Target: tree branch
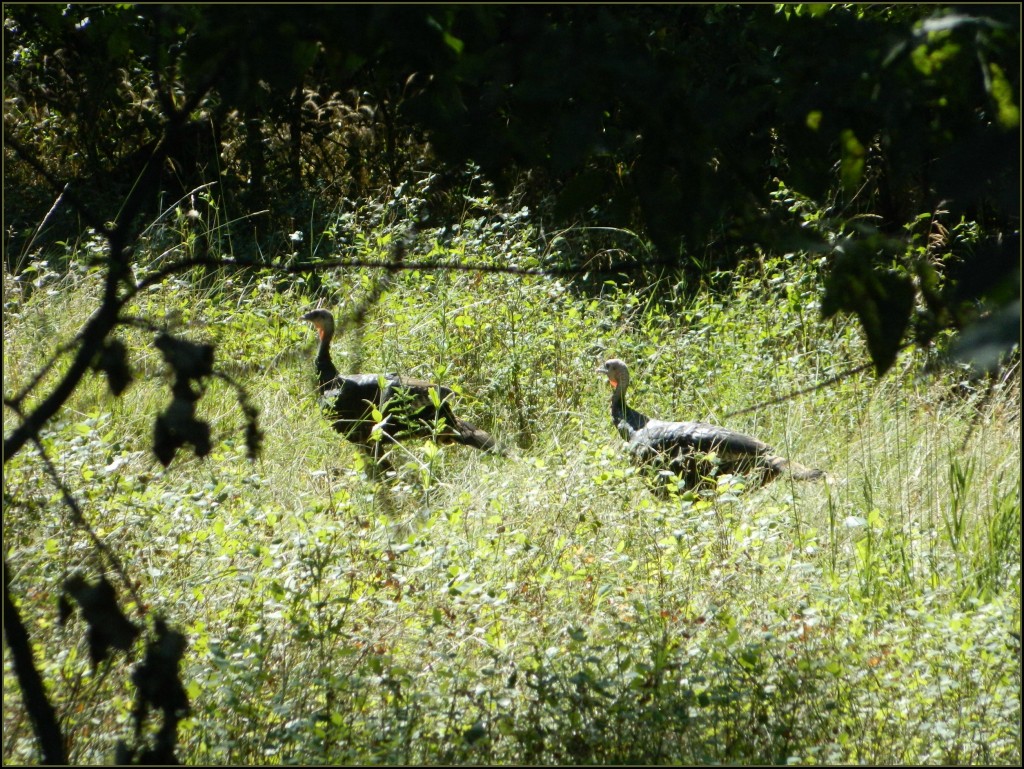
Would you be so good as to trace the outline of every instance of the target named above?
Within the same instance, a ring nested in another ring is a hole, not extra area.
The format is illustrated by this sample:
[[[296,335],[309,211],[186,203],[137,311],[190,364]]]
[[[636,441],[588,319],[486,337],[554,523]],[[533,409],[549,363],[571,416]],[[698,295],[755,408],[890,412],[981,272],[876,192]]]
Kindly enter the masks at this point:
[[[110,231],[100,219],[94,215],[71,188],[69,183],[63,183],[47,169],[43,165],[27,148],[5,131],[4,143],[9,146],[27,163],[50,184],[52,188],[60,193],[59,202],[61,198],[65,198],[82,216],[90,226],[103,235],[109,235]]]
[[[269,269],[283,274],[296,275],[335,269],[379,269],[391,271],[415,270],[424,271],[442,271],[548,277],[575,277],[588,273],[600,275],[615,274],[653,267],[677,265],[673,260],[666,258],[639,262],[629,261],[616,262],[606,267],[567,267],[529,268],[491,264],[470,264],[433,260],[416,262],[396,261],[383,262],[357,259],[290,265],[279,265],[247,262],[215,257],[193,257],[169,265],[143,278],[133,289],[129,290],[126,300],[146,289],[172,276],[197,267],[224,268]]]
[[[84,530],[98,552],[108,561],[110,568],[117,573],[124,583],[126,590],[130,593],[141,613],[144,604],[122,565],[116,556],[94,532],[86,519],[81,507],[71,492],[61,479],[56,469],[46,452],[39,437],[34,435],[33,440],[46,467],[48,473],[61,494],[65,504],[71,511],[74,522]]]
[[[859,366],[842,371],[826,380],[804,389],[790,392],[767,401],[724,415],[723,420],[753,412],[769,406],[785,402],[809,393],[824,389],[851,376],[874,366],[874,362],[870,361]],[[897,349],[901,351],[913,346],[914,342],[906,342]]]
[[[68,765],[67,757],[62,733],[54,710],[47,697],[42,679],[34,663],[29,636],[10,594],[9,579],[9,567],[5,559],[3,566],[3,622],[5,639],[11,651],[14,670],[24,699],[24,703],[34,729],[42,754],[42,763],[48,765]]]
[[[26,442],[38,436],[40,430],[60,409],[75,390],[82,378],[90,369],[92,361],[100,351],[106,338],[117,322],[118,313],[120,308],[118,302],[111,306],[105,302],[80,333],[81,345],[70,366],[62,379],[51,392],[4,440],[4,464],[16,455]]]

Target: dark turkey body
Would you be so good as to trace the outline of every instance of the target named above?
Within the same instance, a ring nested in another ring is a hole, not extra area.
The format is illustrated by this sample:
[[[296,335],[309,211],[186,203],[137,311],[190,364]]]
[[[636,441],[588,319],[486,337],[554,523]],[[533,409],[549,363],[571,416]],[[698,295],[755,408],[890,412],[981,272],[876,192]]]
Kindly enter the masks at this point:
[[[629,422],[620,421],[617,427],[628,442],[628,451],[637,463],[660,465],[680,476],[690,485],[698,484],[703,478],[717,474],[746,474],[756,470],[764,480],[773,477],[784,469],[786,463],[774,456],[769,446],[753,437],[721,427],[699,422],[671,422],[645,418],[640,429],[634,429]]]
[[[328,412],[334,429],[355,443],[365,446],[369,444],[374,428],[378,423],[373,416],[374,409],[381,413],[380,431],[391,438],[406,437],[433,437],[440,443],[461,443],[486,449],[493,447],[493,442],[488,435],[471,424],[456,418],[448,400],[455,395],[450,388],[415,379],[404,378],[397,374],[390,373],[385,375],[369,374],[339,376],[326,384],[322,392],[321,403]],[[434,405],[430,390],[435,391],[438,405]]]
[[[468,422],[456,418],[449,402],[455,394],[450,388],[417,379],[403,378],[397,373],[340,375],[330,355],[330,346],[335,330],[334,317],[328,310],[317,309],[302,315],[302,320],[310,322],[317,332],[319,343],[314,363],[317,372],[319,401],[335,430],[373,456],[378,465],[387,466],[385,455],[394,441],[402,437],[429,437],[440,443],[457,443],[488,451],[498,449],[492,436]]]

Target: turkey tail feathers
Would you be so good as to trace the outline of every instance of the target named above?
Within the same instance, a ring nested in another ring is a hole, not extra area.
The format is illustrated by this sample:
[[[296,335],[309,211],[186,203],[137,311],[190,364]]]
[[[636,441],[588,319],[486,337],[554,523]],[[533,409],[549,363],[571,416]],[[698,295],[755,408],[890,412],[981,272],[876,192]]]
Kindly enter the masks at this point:
[[[812,481],[821,479],[825,476],[825,472],[821,469],[809,468],[794,462],[790,462],[790,471],[794,479],[804,481]]]
[[[455,425],[456,434],[451,438],[454,442],[486,451],[492,451],[499,454],[503,454],[493,436],[472,424],[458,419]]]
[[[806,481],[811,481],[821,479],[826,473],[822,470],[813,468],[809,468],[796,462],[788,460],[777,456],[770,455],[763,457],[763,461],[773,473],[780,474],[788,471],[795,480]]]

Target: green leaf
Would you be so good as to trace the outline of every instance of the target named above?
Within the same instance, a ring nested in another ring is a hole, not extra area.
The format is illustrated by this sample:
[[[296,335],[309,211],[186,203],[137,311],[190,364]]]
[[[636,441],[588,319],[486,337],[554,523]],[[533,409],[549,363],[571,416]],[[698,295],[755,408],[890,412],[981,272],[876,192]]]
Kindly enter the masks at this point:
[[[851,241],[845,244],[846,250],[827,279],[822,307],[825,319],[840,311],[855,313],[860,320],[872,361],[879,376],[885,373],[894,362],[909,324],[915,297],[914,284],[909,276],[892,270],[884,270],[871,262],[872,253],[879,245],[875,238],[868,238],[862,241]]]
[[[997,121],[1001,127],[1007,130],[1018,128],[1020,123],[1020,113],[1019,106],[1014,103],[1014,89],[1001,68],[996,63],[989,63],[990,79],[989,77],[990,92],[998,107]]]
[[[446,31],[443,35],[444,42],[456,55],[461,55],[463,51],[464,45],[463,41]]]
[[[865,166],[866,150],[851,129],[847,129],[842,132],[840,137],[842,153],[840,165],[840,175],[843,188],[847,194],[854,194],[862,181]]]
[[[435,409],[440,409],[441,406],[441,402],[438,388],[434,387],[430,387],[428,391],[430,400]]]
[[[962,333],[954,345],[952,351],[955,357],[970,364],[976,373],[980,373],[996,369],[1005,356],[1011,352],[1019,344],[1021,329],[1021,303],[1019,298],[967,327]]]

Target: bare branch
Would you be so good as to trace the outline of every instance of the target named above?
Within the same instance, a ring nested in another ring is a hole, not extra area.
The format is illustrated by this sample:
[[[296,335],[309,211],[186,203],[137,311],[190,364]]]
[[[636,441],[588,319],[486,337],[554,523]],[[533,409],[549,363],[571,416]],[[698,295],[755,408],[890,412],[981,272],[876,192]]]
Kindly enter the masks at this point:
[[[112,305],[105,302],[98,313],[90,320],[79,334],[80,346],[71,364],[61,380],[50,393],[4,440],[4,464],[16,455],[28,440],[36,438],[42,428],[60,409],[75,390],[82,378],[90,369],[91,363],[102,348],[107,336],[116,324],[119,307],[116,302]]]
[[[86,533],[101,557],[101,561],[104,557],[110,568],[120,577],[135,603],[138,611],[142,612],[144,604],[118,558],[94,532],[86,519],[83,511],[77,500],[60,477],[56,468],[46,452],[38,436],[34,436],[33,441],[44,464],[48,475],[60,492],[65,505],[70,509],[73,521]]]
[[[57,349],[20,392],[8,398],[4,397],[4,403],[20,413],[24,399],[28,396],[62,357],[72,350],[81,341],[81,332],[70,340],[59,345]]]
[[[110,232],[102,220],[95,216],[91,211],[73,191],[69,189],[70,185],[68,182],[62,182],[47,169],[43,165],[33,153],[16,139],[11,136],[9,132],[4,131],[4,143],[9,146],[42,177],[47,181],[54,190],[60,192],[60,196],[67,199],[68,201],[97,232],[109,236]]]
[[[357,259],[329,262],[325,261],[292,265],[279,265],[237,261],[233,259],[210,257],[193,257],[167,266],[143,278],[126,296],[126,300],[146,289],[172,276],[197,267],[254,269],[267,269],[284,274],[295,275],[342,269],[379,269],[391,271],[443,271],[549,277],[577,277],[590,273],[600,275],[610,275],[662,266],[673,266],[677,264],[674,260],[666,258],[647,260],[641,262],[625,261],[614,263],[606,267],[569,267],[529,268],[492,264],[471,264],[433,260],[410,262],[396,260],[384,262]]]
[[[42,765],[68,765],[63,736],[55,711],[47,697],[44,684],[34,662],[29,634],[11,597],[9,583],[9,568],[5,559],[3,567],[3,621],[5,641],[10,649],[15,674],[42,753]]]
[[[28,243],[22,250],[21,256],[18,258],[23,259],[29,253],[37,238],[49,221],[53,216],[63,201],[70,188],[70,182],[68,182],[60,193],[47,213],[40,222],[34,231]]]
[[[722,419],[727,419],[756,411],[769,406],[789,401],[806,394],[827,388],[849,377],[874,366],[873,362],[869,362],[841,372],[819,383],[805,389],[794,391],[750,407],[728,413]],[[898,349],[903,350],[914,345],[913,341],[902,345]]]

